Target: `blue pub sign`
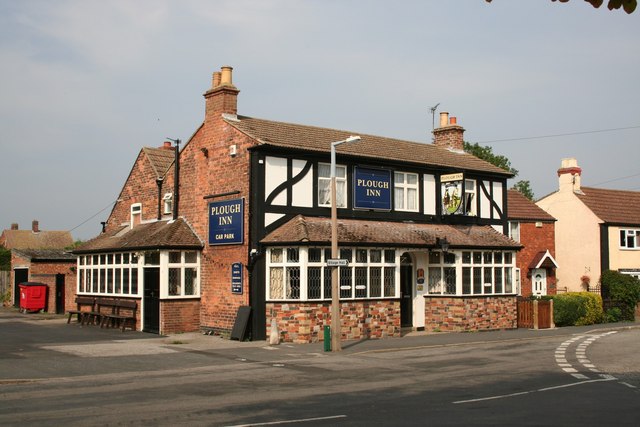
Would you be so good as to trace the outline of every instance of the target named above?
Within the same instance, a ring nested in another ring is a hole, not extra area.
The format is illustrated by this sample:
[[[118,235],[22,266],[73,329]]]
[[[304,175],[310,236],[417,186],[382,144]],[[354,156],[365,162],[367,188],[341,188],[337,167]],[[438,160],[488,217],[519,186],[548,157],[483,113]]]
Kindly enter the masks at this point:
[[[391,211],[391,172],[388,170],[374,169],[370,168],[356,167],[355,169],[353,182],[354,186],[354,209],[381,210]]]
[[[244,198],[209,203],[209,245],[242,244],[244,235]]]

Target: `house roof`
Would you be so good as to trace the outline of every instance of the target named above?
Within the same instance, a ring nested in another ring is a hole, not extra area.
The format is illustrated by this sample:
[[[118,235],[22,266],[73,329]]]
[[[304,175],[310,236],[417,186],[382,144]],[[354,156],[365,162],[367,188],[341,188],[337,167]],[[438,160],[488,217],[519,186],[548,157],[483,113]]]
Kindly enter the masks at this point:
[[[180,218],[176,220],[161,221],[139,224],[132,228],[127,225],[104,233],[80,246],[73,251],[74,254],[153,249],[201,249],[204,245],[185,220]]]
[[[60,249],[13,249],[12,251],[16,253],[20,257],[28,259],[32,261],[60,261],[75,262],[76,256],[68,250]]]
[[[558,268],[558,265],[556,261],[547,249],[546,251],[541,251],[536,254],[529,265],[529,269],[548,268]]]
[[[469,154],[451,150],[426,143],[413,142],[365,134],[357,132],[324,128],[259,119],[245,116],[238,116],[236,120],[226,118],[227,123],[255,139],[263,146],[269,146],[296,149],[326,153],[330,153],[332,142],[343,140],[352,135],[359,135],[361,140],[352,144],[344,144],[337,147],[337,152],[343,155],[359,157],[379,158],[423,165],[427,164],[460,170],[487,172],[510,177],[511,173]]]
[[[511,220],[550,221],[555,221],[556,219],[533,202],[516,190],[510,189],[507,193],[508,219]]]
[[[173,164],[175,159],[175,152],[173,149],[144,147],[142,150],[150,161],[151,165],[155,172],[157,177],[160,178],[164,177],[170,168]]]
[[[73,242],[72,234],[68,231],[41,231],[35,232],[31,230],[7,230],[3,231],[5,249],[60,249],[71,246]]]
[[[633,191],[615,190],[586,187],[581,187],[582,194],[575,193],[578,198],[597,216],[602,220],[607,223],[631,225],[640,225],[640,192]]]
[[[338,224],[338,241],[344,245],[392,245],[410,247],[437,247],[437,239],[446,238],[452,248],[482,248],[505,249],[521,249],[520,245],[489,226],[471,226],[428,224],[339,219]],[[266,236],[261,242],[267,244],[330,244],[331,228],[330,218],[310,217],[298,215],[293,218]]]

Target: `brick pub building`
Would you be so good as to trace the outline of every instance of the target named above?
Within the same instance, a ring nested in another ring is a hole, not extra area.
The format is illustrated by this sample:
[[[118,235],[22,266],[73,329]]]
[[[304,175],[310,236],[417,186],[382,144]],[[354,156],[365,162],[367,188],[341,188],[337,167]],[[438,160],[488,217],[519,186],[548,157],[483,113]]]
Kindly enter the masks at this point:
[[[259,119],[237,114],[238,88],[233,84],[231,66],[213,74],[212,86],[205,94],[205,118],[179,152],[170,142],[159,148],[142,148],[101,235],[74,251],[78,257],[78,294],[133,299],[139,302],[138,327],[149,332],[164,333],[201,330],[224,334],[232,330],[239,306],[250,306],[249,336],[256,341],[267,338],[273,321],[282,340],[296,342],[321,341],[323,327],[330,324],[331,268],[326,265],[330,255],[330,144],[358,134],[361,141],[337,147],[337,198],[340,259],[348,259],[348,265],[339,267],[342,332],[344,340],[399,336],[403,328],[431,330],[474,330],[516,327],[516,254],[521,245],[508,238],[507,180],[512,174],[463,152],[463,128],[446,113],[441,113],[440,127],[434,130],[434,144],[410,142],[360,133]]]

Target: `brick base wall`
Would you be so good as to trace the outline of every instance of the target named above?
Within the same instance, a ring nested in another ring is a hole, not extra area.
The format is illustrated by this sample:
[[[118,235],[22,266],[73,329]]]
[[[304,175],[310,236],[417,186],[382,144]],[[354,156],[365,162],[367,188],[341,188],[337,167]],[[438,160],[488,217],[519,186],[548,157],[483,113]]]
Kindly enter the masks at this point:
[[[162,300],[160,304],[161,317],[160,333],[165,334],[191,332],[198,331],[200,326],[200,299],[196,300]]]
[[[514,295],[505,297],[451,297],[425,298],[425,331],[472,331],[498,329],[510,329],[517,328],[517,299]]]
[[[271,319],[275,316],[281,341],[285,342],[304,343],[324,341],[324,325],[330,326],[331,303],[293,302],[291,303],[266,303],[266,309],[267,315],[266,334],[269,338],[271,330]],[[373,338],[400,337],[400,306],[398,301],[351,301],[341,303],[341,324],[342,340]]]

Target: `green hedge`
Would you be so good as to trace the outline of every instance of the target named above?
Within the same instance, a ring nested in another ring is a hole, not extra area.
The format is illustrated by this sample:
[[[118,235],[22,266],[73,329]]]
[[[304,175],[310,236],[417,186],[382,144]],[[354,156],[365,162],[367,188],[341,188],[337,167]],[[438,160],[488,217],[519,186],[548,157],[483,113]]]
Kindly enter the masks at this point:
[[[554,323],[558,326],[573,326],[588,325],[603,322],[605,317],[602,306],[602,299],[599,295],[587,292],[575,292],[571,293],[560,294],[553,296],[554,306]]]
[[[608,321],[635,321],[635,310],[636,306],[640,300],[640,280],[628,275],[623,274],[616,271],[608,270],[601,274],[600,282],[603,296],[608,307],[607,312],[607,317]]]

